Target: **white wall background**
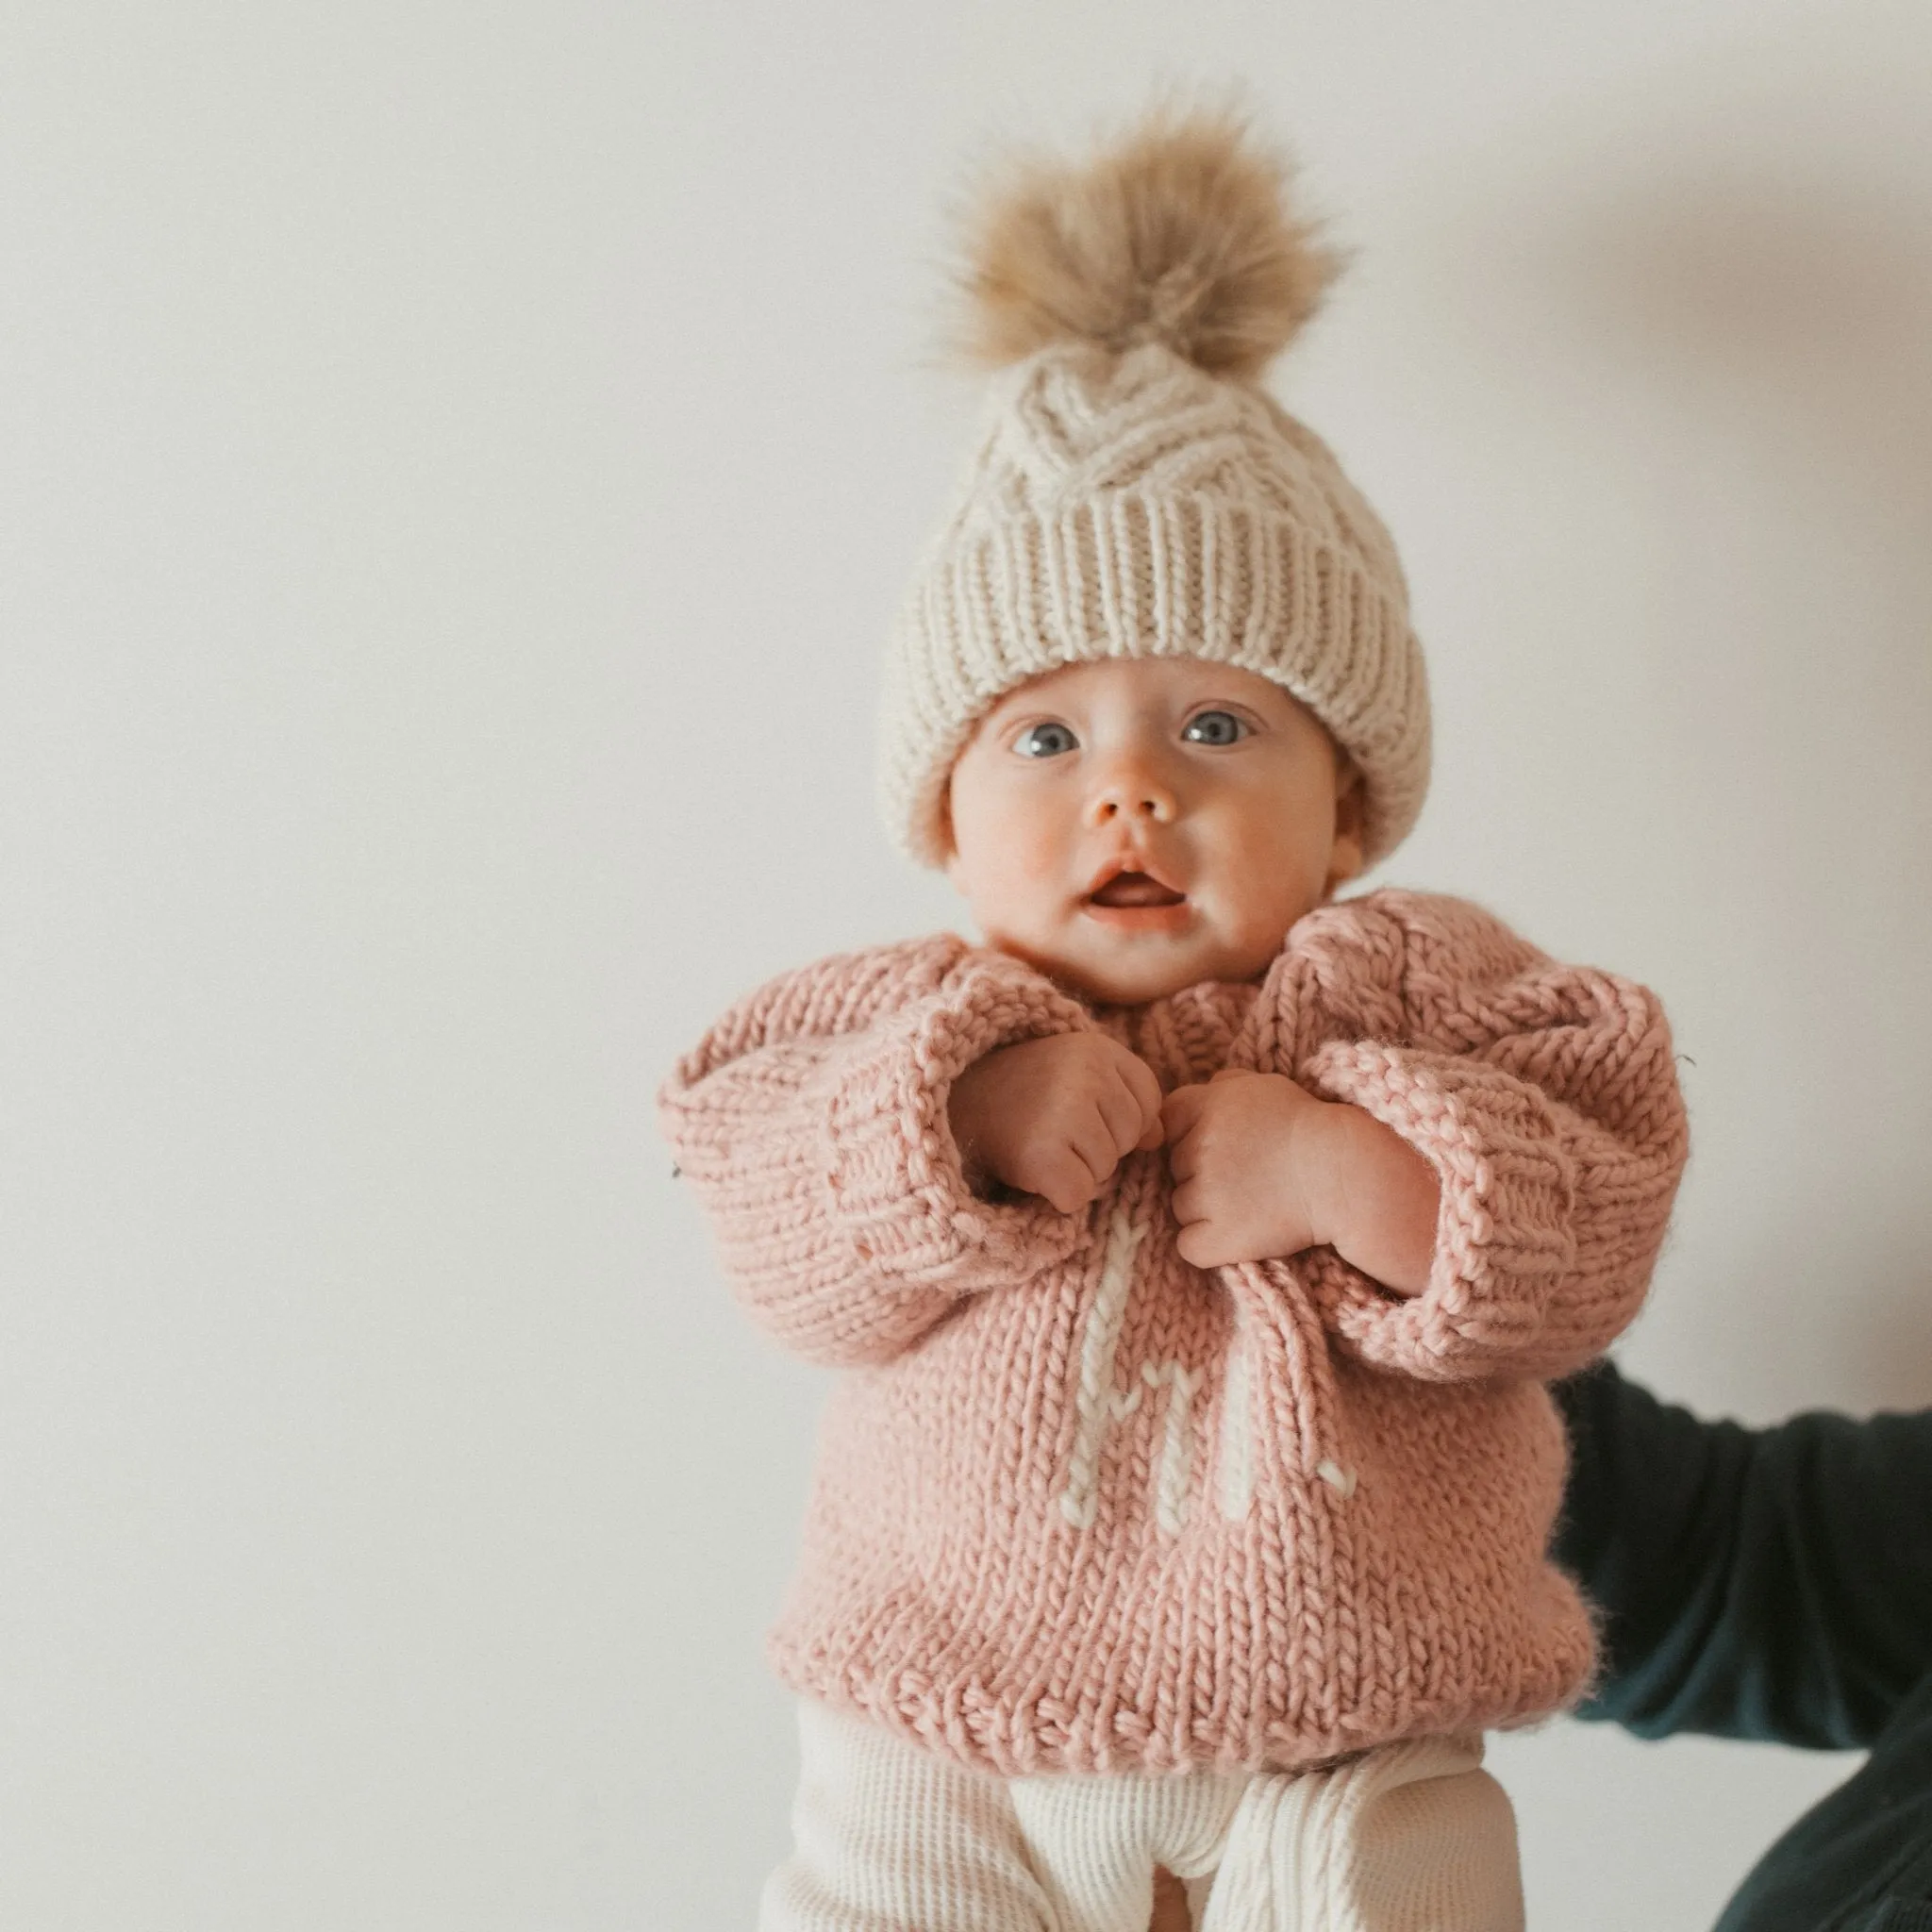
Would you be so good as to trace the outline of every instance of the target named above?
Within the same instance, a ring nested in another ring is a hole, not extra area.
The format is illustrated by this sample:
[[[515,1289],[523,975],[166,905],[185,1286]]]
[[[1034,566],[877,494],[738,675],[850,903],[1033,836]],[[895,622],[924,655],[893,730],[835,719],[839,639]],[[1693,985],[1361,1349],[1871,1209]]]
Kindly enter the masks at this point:
[[[944,889],[899,870],[874,831],[868,791],[874,645],[962,450],[972,394],[928,367],[945,194],[1004,132],[1075,136],[1159,80],[1248,83],[1360,260],[1281,387],[1340,449],[1403,541],[1440,693],[1440,780],[1395,876],[1482,896],[1552,948],[1643,974],[1667,993],[1687,1052],[1698,1150],[1657,1296],[1624,1357],[1664,1391],[1736,1413],[1932,1402],[1932,1021],[1928,1021],[1932,548],[1932,15],[1912,0],[825,0],[824,5],[10,3],[0,13],[0,1070],[6,1213],[0,1343],[0,1923],[14,1932],[560,1932],[741,1927],[783,1836],[792,1748],[758,1642],[788,1565],[820,1381],[763,1349],[729,1306],[651,1124],[657,1078],[727,997],[808,956],[951,921]],[[1542,1932],[1696,1932],[1756,1853],[1844,1763],[1558,1728],[1504,1746]]]

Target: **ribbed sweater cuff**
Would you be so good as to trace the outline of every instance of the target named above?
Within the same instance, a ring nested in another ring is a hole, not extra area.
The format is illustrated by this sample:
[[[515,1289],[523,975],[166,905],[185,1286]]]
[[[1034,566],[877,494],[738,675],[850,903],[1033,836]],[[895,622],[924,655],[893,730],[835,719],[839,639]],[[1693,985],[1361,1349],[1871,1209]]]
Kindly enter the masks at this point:
[[[1399,1134],[1429,1161],[1441,1190],[1430,1279],[1419,1297],[1395,1301],[1354,1274],[1338,1311],[1338,1324],[1367,1357],[1429,1379],[1463,1379],[1509,1371],[1511,1357],[1535,1354],[1553,1291],[1574,1265],[1574,1172],[1549,1102],[1539,1091],[1507,1073],[1476,1063],[1374,1043],[1335,1043],[1315,1056],[1311,1082],[1328,1097],[1357,1105]]]
[[[931,1278],[976,1252],[994,1262],[1005,1253],[1030,1272],[1052,1264],[1072,1248],[1085,1223],[1029,1196],[1008,1206],[982,1201],[967,1186],[947,1115],[951,1086],[964,1069],[992,1051],[1031,1039],[1084,1029],[1091,1024],[1082,1007],[1034,977],[990,961],[968,968],[957,986],[916,1006],[881,1030],[870,1048],[843,1066],[827,1108],[828,1200],[860,1266],[910,1281]]]

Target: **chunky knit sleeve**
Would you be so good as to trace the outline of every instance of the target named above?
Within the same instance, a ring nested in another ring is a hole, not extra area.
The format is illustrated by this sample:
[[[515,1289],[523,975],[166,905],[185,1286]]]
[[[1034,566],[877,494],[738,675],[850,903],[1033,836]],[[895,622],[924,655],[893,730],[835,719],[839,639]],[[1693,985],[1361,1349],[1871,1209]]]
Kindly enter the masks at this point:
[[[1024,1278],[1068,1254],[1086,1237],[1086,1216],[1066,1217],[1031,1196],[1005,1206],[978,1200],[966,1186],[946,1117],[951,1082],[971,1063],[1000,1046],[1088,1025],[1085,1010],[1017,963],[946,938],[832,959],[780,978],[726,1014],[678,1065],[659,1094],[660,1121],[680,1171],[708,1212],[727,1277],[757,1321],[778,1341],[811,1360],[841,1365],[883,1361],[912,1344],[963,1295]]]
[[[1427,1158],[1441,1183],[1433,1272],[1422,1295],[1398,1301],[1338,1260],[1320,1264],[1338,1333],[1368,1361],[1428,1379],[1564,1375],[1594,1358],[1635,1315],[1647,1290],[1687,1152],[1687,1131],[1669,1030],[1656,997],[1629,980],[1549,960],[1477,908],[1454,900],[1385,892],[1373,902],[1400,956],[1398,1036],[1330,1042],[1312,1054],[1302,1077],[1325,1097],[1354,1103],[1391,1127]]]

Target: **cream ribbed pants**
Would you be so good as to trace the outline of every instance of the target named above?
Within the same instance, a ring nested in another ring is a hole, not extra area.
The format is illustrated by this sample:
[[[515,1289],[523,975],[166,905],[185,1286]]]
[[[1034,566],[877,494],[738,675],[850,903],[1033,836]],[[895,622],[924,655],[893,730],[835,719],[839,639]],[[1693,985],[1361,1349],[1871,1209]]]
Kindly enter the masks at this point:
[[[1513,1814],[1505,1791],[1482,1768],[1479,1739],[1430,1739],[1381,1748],[1322,1773],[1066,1775],[1000,1780],[907,1744],[884,1728],[808,1702],[801,1707],[802,1777],[794,1812],[795,1852],[766,1886],[758,1932],[1147,1932],[1157,1863],[1186,1880],[1197,1932],[1519,1932],[1524,1923]]]

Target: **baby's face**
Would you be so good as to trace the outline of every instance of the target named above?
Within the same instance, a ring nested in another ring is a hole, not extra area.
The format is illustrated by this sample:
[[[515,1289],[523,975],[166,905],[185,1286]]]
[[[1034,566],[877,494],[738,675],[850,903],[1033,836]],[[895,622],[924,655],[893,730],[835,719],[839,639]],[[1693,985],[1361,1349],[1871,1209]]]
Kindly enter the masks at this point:
[[[1291,924],[1361,868],[1359,789],[1321,724],[1297,701],[1258,675],[1197,659],[1151,658],[1063,667],[1008,693],[983,720],[950,774],[950,874],[989,941],[1100,1003],[1141,1004],[1205,980],[1251,980],[1268,968]]]

